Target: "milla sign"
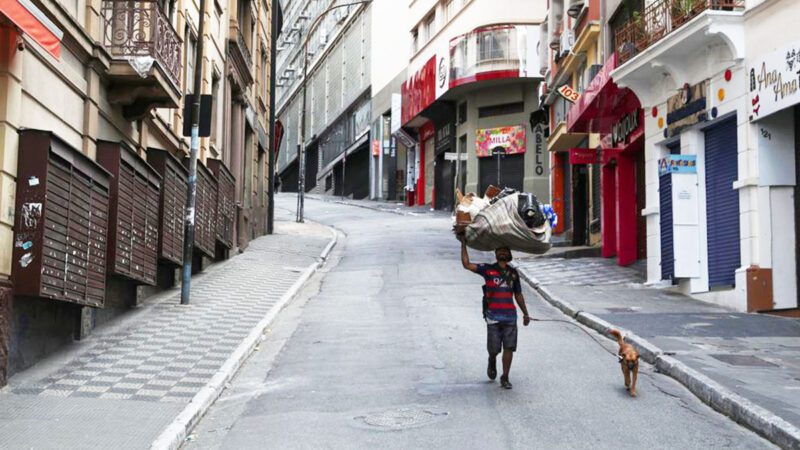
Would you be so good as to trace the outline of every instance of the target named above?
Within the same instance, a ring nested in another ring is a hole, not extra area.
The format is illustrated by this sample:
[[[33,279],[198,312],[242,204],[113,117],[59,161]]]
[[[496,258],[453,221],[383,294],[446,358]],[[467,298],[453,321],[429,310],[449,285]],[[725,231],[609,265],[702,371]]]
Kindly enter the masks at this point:
[[[476,152],[478,157],[486,157],[493,156],[495,149],[499,147],[503,149],[505,154],[513,154],[524,153],[526,149],[526,130],[524,125],[514,126],[486,129],[480,129],[476,130]]]
[[[625,143],[629,136],[639,129],[640,124],[639,120],[640,110],[638,109],[627,114],[618,122],[613,125],[611,138],[613,147],[617,147],[618,144]]]
[[[748,71],[749,77],[749,84],[751,120],[757,120],[778,111],[794,105],[800,103],[800,42],[772,53],[762,58],[757,58]]]

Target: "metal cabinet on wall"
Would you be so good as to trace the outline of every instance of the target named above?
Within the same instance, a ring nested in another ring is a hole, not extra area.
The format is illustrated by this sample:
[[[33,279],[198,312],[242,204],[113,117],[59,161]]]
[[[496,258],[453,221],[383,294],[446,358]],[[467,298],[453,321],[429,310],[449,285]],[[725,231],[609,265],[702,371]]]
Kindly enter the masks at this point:
[[[110,207],[107,260],[108,272],[142,283],[152,285],[156,284],[159,230],[159,201],[161,178],[158,173],[125,144],[117,142],[97,141],[97,161],[113,175],[110,186]]]
[[[233,247],[234,229],[236,211],[235,200],[235,178],[221,160],[213,159],[207,159],[208,168],[215,174],[218,184],[216,208],[216,240],[229,249]]]
[[[187,172],[178,159],[165,150],[150,148],[147,151],[147,161],[162,178],[158,211],[159,216],[158,257],[163,261],[177,265],[181,264],[183,260],[184,224],[184,210],[186,201],[187,185]]]
[[[25,130],[20,132],[13,259],[12,275],[16,295],[46,298],[102,308],[105,297],[106,256],[110,174],[89,158],[72,148],[48,131]]]
[[[216,209],[218,185],[216,179],[209,169],[198,160],[197,165],[197,175],[195,211],[195,225],[194,248],[205,256],[212,258],[215,256],[215,247],[217,214]],[[184,167],[188,168],[189,164],[189,158],[183,158]]]

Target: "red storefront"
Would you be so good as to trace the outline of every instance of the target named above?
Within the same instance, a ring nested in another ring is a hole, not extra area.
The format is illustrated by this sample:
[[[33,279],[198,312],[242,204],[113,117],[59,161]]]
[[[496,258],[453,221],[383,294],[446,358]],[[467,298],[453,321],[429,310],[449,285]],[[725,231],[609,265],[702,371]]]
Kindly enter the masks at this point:
[[[567,130],[573,133],[596,133],[601,135],[600,156],[597,161],[601,166],[601,224],[602,256],[607,257],[616,256],[619,265],[628,265],[646,256],[646,227],[641,212],[645,205],[644,158],[644,116],[639,100],[631,90],[618,87],[609,76],[618,63],[615,53],[608,60],[578,100],[571,108],[567,116]]]

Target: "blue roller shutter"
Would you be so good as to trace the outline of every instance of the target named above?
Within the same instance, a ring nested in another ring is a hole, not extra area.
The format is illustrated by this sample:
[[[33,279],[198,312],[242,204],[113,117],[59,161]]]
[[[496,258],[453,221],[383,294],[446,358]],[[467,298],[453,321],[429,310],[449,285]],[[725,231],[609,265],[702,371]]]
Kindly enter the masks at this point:
[[[659,181],[660,214],[661,256],[661,280],[672,280],[674,276],[674,257],[673,234],[672,182],[672,178],[671,174],[665,174],[660,176]]]
[[[735,286],[735,270],[739,268],[740,262],[739,196],[732,183],[738,178],[737,157],[737,136],[735,119],[730,119],[705,131],[705,167],[707,214],[709,283],[711,287],[728,286]]]

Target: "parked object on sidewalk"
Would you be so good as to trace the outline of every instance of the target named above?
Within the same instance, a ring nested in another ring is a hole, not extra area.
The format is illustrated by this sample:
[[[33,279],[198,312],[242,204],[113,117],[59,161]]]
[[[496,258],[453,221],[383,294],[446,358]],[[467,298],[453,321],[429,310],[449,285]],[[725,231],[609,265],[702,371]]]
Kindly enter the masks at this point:
[[[550,249],[551,225],[552,221],[548,219],[548,214],[532,193],[520,193],[507,189],[502,190],[489,188],[486,192],[493,191],[492,199],[478,197],[471,193],[465,196],[457,192],[459,204],[456,211],[454,231],[458,237],[463,237],[470,248],[485,251],[491,251],[501,247],[507,247],[513,250],[542,255]],[[555,216],[550,207],[551,217]]]
[[[633,398],[637,396],[636,388],[639,366],[639,356],[638,352],[632,345],[625,343],[622,334],[617,329],[613,329],[608,332],[616,338],[619,346],[619,350],[618,354],[620,359],[620,364],[624,377],[625,387]]]

